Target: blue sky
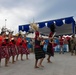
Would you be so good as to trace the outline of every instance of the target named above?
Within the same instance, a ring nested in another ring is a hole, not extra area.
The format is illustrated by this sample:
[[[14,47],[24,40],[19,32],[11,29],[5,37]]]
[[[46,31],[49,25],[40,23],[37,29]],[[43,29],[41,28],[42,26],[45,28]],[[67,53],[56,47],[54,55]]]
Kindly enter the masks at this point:
[[[10,29],[15,31],[16,34],[18,30],[18,25],[22,25],[24,24],[31,23],[33,20],[34,18],[35,22],[50,20],[56,19],[63,18],[71,16],[74,16],[75,21],[76,19],[76,0],[0,0],[0,28],[5,25],[5,19],[7,19],[6,23],[6,27],[8,27]]]

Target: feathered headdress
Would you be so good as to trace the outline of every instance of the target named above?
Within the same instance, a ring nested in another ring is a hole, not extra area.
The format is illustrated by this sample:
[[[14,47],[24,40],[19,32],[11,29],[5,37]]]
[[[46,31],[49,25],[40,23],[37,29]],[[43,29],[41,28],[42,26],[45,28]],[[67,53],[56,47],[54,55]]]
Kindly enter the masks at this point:
[[[54,24],[50,25],[50,32],[49,37],[53,37],[53,36],[55,32],[55,28],[56,28]]]
[[[50,31],[54,33],[55,32],[55,28],[56,28],[54,24],[50,25]]]
[[[33,30],[34,32],[35,30],[35,38],[39,37],[38,27],[36,23],[31,23],[30,25]]]
[[[36,23],[31,23],[30,25],[32,29],[32,30],[37,31],[38,31],[38,27]]]

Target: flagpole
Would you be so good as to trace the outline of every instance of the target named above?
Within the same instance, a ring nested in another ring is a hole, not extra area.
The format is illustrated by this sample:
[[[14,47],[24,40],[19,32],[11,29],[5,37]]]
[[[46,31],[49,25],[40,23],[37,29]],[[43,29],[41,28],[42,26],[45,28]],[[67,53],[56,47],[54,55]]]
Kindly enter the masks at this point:
[[[6,27],[6,23],[7,19],[5,19],[5,29]]]
[[[35,23],[35,20],[33,16],[33,23]]]

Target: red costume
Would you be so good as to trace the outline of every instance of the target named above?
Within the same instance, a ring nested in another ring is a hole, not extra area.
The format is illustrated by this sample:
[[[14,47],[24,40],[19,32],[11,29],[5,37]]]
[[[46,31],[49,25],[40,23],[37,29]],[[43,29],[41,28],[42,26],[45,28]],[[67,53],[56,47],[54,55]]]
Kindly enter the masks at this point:
[[[35,33],[35,40],[38,36],[39,38],[39,32],[37,30]]]
[[[53,37],[55,30],[55,25],[53,24],[51,25],[50,26],[50,31],[49,38],[50,40],[48,44],[47,49],[47,54],[50,56],[54,56],[54,48],[52,48],[56,45],[53,43],[53,39],[54,35]],[[52,39],[50,39],[50,38],[51,38]]]
[[[22,54],[29,54],[30,52],[28,49],[27,45],[27,41],[25,40],[23,40],[22,45],[23,47]]]
[[[34,49],[35,53],[35,59],[37,60],[43,58],[45,58],[45,54],[40,44],[42,42],[36,38],[40,37],[39,36],[39,32],[37,30],[35,33],[35,51]]]
[[[16,45],[18,50],[18,54],[21,54],[22,46],[22,38],[19,37],[16,42]]]
[[[14,39],[11,38],[9,44],[10,51],[9,49],[10,53],[9,51],[10,55],[11,56],[15,56],[17,53],[15,46],[15,42],[16,43]]]
[[[54,33],[52,32],[50,32],[49,37],[52,37]]]
[[[5,38],[1,36],[0,39],[0,58],[9,58],[8,45],[7,41],[5,40],[7,39],[3,39]]]

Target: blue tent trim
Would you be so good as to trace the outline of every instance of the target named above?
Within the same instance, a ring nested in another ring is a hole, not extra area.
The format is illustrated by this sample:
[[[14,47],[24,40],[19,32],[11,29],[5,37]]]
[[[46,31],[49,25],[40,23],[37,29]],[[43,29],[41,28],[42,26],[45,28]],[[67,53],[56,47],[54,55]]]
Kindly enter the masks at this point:
[[[39,22],[41,23],[37,23],[39,24],[39,28],[41,28],[45,27],[45,22]]]
[[[68,24],[75,22],[74,21],[73,17],[67,17],[69,18],[65,18],[65,23]]]
[[[57,20],[55,21],[57,26],[62,26],[63,24],[63,20]]]
[[[71,24],[72,22],[73,33],[75,33],[75,29],[74,31],[75,26],[75,22],[73,18],[73,16],[69,17],[59,19],[47,21],[39,22],[36,23],[39,24],[39,28],[42,28],[46,26],[45,23],[47,23],[47,26],[49,29],[50,25],[54,24],[55,21],[55,25],[58,26],[62,26],[64,24],[63,21],[64,20],[65,20],[65,24]],[[30,24],[25,24],[27,25],[19,25],[19,32],[20,30],[28,32],[30,28],[29,27]]]
[[[19,31],[22,30],[22,26],[19,26]]]
[[[29,30],[29,25],[24,25],[24,31],[28,32]]]
[[[21,26],[19,26],[19,31],[24,31],[24,29],[23,25]]]
[[[47,21],[47,27],[50,27],[53,23],[54,25],[54,21]]]

